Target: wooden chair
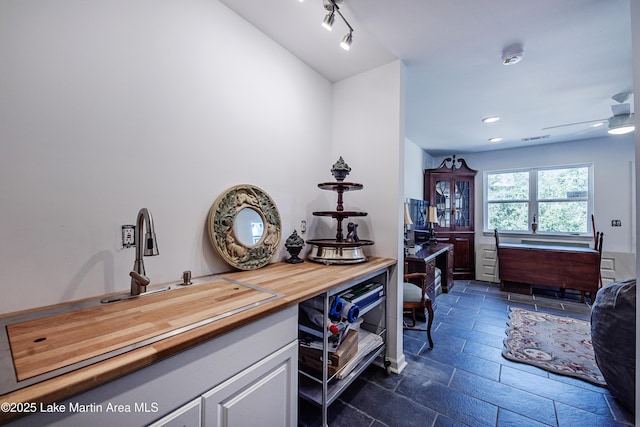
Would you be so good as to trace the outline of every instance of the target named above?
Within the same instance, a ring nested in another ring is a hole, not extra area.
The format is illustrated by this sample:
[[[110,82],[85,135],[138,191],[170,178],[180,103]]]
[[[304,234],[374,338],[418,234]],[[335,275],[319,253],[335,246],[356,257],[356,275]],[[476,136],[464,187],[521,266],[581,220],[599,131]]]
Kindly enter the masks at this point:
[[[596,232],[594,236],[594,249],[598,251],[599,253],[600,261],[601,263],[602,256],[603,234],[603,232]],[[599,287],[600,289],[603,285],[602,274],[600,272],[599,277]],[[592,294],[592,302],[594,301],[594,297]]]
[[[403,321],[403,329],[408,330],[426,331],[430,349],[434,348],[431,334],[431,330],[434,314],[432,301],[426,293],[426,281],[427,273],[409,273],[404,275],[403,292],[403,315],[407,314],[411,316],[412,324],[410,325]],[[427,329],[416,328],[416,318],[417,310],[421,310],[423,314],[426,308],[428,315]]]

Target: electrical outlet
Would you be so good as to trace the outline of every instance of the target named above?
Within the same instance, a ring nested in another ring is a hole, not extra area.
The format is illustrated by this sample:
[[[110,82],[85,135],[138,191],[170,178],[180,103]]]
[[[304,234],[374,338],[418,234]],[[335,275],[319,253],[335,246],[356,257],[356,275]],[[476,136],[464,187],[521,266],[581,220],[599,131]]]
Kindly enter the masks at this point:
[[[611,226],[614,227],[621,227],[621,220],[612,220],[611,222]]]
[[[306,231],[306,220],[301,220],[300,228],[301,232],[301,234],[304,234]]]
[[[135,225],[122,225],[122,247],[125,248],[135,247]]]

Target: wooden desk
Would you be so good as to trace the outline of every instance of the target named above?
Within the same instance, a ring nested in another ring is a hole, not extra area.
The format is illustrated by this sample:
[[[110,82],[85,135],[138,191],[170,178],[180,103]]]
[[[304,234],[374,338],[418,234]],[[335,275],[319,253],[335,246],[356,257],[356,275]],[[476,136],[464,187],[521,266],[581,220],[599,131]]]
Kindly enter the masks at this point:
[[[420,250],[413,255],[404,256],[408,271],[405,273],[414,273],[416,272],[427,273],[427,294],[432,300],[435,308],[435,268],[438,267],[441,271],[441,284],[443,292],[447,292],[454,285],[453,276],[454,254],[453,245],[448,243],[438,243],[434,245],[426,245]]]
[[[593,299],[599,287],[600,261],[600,254],[597,250],[583,247],[540,245],[509,243],[498,243],[497,247],[499,271],[501,290],[504,290],[505,282],[513,282],[544,286],[559,287],[563,293],[565,289],[572,289],[581,291],[583,303],[586,292],[590,293],[590,298]]]

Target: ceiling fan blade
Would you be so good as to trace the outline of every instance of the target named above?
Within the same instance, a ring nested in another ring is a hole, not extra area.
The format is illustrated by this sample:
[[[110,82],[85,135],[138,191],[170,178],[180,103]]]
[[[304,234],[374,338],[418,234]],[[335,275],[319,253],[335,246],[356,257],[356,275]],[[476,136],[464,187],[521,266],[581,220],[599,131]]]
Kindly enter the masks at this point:
[[[602,119],[597,119],[593,120],[578,122],[564,124],[558,125],[542,128],[542,130],[554,129],[556,128],[565,127],[584,124],[591,123],[599,122],[608,120],[608,118],[600,118]]]
[[[611,106],[612,111],[614,116],[623,115],[629,115],[630,113],[630,104],[626,103],[624,104],[615,104]]]
[[[604,126],[595,126],[597,127],[591,126],[589,127],[576,133],[576,135],[583,135],[588,134],[593,132],[597,132],[603,129],[607,129],[607,127],[603,125]]]

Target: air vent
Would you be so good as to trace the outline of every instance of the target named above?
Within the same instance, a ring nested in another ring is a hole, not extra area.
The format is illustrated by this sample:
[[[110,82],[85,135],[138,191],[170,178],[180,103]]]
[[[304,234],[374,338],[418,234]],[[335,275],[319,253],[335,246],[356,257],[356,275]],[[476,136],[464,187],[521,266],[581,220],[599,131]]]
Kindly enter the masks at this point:
[[[548,138],[551,136],[549,135],[540,135],[542,136],[537,136],[525,138],[522,138],[522,141],[525,142],[536,141]]]

